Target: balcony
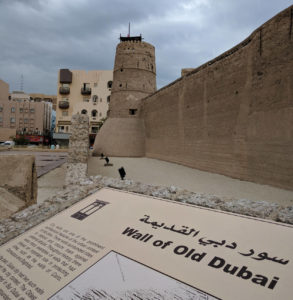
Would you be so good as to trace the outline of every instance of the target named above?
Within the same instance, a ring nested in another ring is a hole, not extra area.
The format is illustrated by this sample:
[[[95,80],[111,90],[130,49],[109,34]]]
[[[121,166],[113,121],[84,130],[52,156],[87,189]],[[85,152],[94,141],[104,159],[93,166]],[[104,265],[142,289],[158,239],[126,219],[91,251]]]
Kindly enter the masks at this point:
[[[59,89],[59,93],[63,95],[66,95],[70,93],[70,88],[68,87],[62,87],[62,85]]]
[[[60,69],[60,83],[68,83],[68,84],[72,83],[72,72],[68,69]]]
[[[89,87],[82,87],[81,90],[81,94],[84,95],[91,95],[91,88]]]
[[[64,109],[68,109],[69,107],[69,102],[67,101],[62,100],[64,101],[59,101],[59,108]]]

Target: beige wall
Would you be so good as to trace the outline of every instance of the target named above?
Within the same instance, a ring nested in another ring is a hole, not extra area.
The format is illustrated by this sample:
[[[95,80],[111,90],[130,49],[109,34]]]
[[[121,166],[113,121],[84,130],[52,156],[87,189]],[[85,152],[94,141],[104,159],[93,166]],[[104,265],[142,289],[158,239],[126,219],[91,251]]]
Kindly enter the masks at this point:
[[[245,41],[232,49],[144,99],[143,113],[145,122],[146,144],[146,156],[178,163],[199,169],[222,174],[245,180],[267,184],[289,189],[293,189],[293,63],[293,39],[291,7],[282,12],[259,28]]]
[[[7,83],[0,79],[0,102],[5,101],[9,100],[8,99],[9,93],[9,85]]]
[[[0,187],[2,187],[19,198],[24,201],[27,206],[37,203],[37,179],[35,159],[34,155],[16,155],[0,155],[0,169],[6,172],[0,172]]]
[[[4,142],[10,140],[11,140],[13,139],[11,138],[16,136],[16,129],[8,128],[6,128],[0,127],[0,142]]]
[[[72,73],[72,83],[68,85],[70,89],[70,93],[67,95],[62,95],[59,93],[59,89],[62,85],[60,82],[60,72],[58,79],[57,103],[56,120],[56,132],[60,132],[60,126],[64,126],[64,132],[70,132],[70,124],[72,115],[79,113],[85,109],[89,117],[90,125],[90,133],[92,127],[97,127],[98,122],[103,118],[107,117],[108,106],[107,97],[111,95],[111,90],[107,86],[108,81],[112,81],[113,77],[113,70],[98,71],[70,70]],[[88,83],[91,90],[91,95],[81,95],[81,89],[84,83]],[[63,100],[69,101],[69,109],[60,109],[58,103]],[[97,110],[97,114],[95,118],[91,114],[93,110]],[[92,101],[95,95],[98,97],[96,102]]]

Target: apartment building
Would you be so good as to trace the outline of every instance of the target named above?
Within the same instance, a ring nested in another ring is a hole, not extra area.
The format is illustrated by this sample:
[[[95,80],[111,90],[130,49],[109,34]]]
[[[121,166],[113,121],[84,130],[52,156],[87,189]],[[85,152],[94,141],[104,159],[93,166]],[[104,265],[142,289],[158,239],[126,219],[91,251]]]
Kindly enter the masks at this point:
[[[0,102],[0,128],[7,128],[16,130],[16,135],[25,135],[27,139],[31,142],[38,143],[42,143],[47,140],[49,142],[51,123],[52,104],[48,102],[35,102],[27,100],[24,100],[20,102],[15,100],[9,100]]]
[[[34,101],[35,102],[48,102],[52,103],[52,108],[55,112],[57,108],[57,96],[55,95],[50,95],[38,93],[30,93],[30,99]]]
[[[56,128],[53,137],[59,144],[68,144],[70,133],[70,127],[72,115],[79,113],[88,115],[90,123],[89,126],[89,131],[90,143],[93,144],[95,136],[99,128],[102,123],[102,119],[106,118],[109,105],[113,76],[113,70],[95,70],[89,71],[79,70],[59,69],[56,118]]]
[[[38,143],[49,142],[50,136],[51,125],[52,103],[43,101],[43,102],[34,102],[29,95],[21,91],[14,91],[9,95],[9,85],[0,79],[0,129],[3,137],[8,131],[10,136],[13,131],[16,135],[16,137],[20,135],[25,135],[26,139],[33,143]]]

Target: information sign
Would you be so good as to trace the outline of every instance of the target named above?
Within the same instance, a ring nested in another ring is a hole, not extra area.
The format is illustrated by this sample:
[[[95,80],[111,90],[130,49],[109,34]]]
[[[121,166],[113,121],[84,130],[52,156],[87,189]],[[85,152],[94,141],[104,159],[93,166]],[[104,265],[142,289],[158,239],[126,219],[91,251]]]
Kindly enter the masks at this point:
[[[203,300],[228,299],[291,299],[293,290],[292,282],[293,274],[293,227],[289,225],[212,210],[175,202],[106,188],[95,193],[2,246],[0,250],[0,299],[31,299],[193,299]]]

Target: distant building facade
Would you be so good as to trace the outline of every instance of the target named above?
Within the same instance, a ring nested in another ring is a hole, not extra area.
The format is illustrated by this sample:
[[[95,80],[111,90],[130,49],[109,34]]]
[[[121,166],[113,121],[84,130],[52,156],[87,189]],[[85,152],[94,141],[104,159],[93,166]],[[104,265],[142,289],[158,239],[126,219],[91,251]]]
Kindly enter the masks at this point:
[[[0,128],[2,132],[8,131],[10,136],[13,131],[17,136],[23,135],[29,142],[38,143],[49,142],[51,126],[52,102],[35,102],[32,100],[30,95],[20,91],[14,92],[9,95],[9,85],[0,79]]]
[[[0,79],[0,101],[5,101],[9,99],[9,84],[4,81]]]
[[[58,82],[56,120],[56,129],[53,137],[58,143],[63,144],[69,143],[70,129],[72,115],[79,113],[82,114],[87,114],[89,117],[89,134],[91,143],[93,143],[96,135],[103,120],[107,117],[107,113],[109,105],[113,78],[113,70],[94,70],[90,71],[62,69],[59,71]]]
[[[34,101],[35,102],[48,102],[52,103],[52,108],[55,112],[57,108],[57,96],[55,95],[51,95],[36,93],[30,93],[30,99]]]
[[[27,101],[31,100],[30,97],[30,95],[25,93],[22,91],[13,91],[10,95],[9,99],[15,101],[21,102],[22,101]]]

